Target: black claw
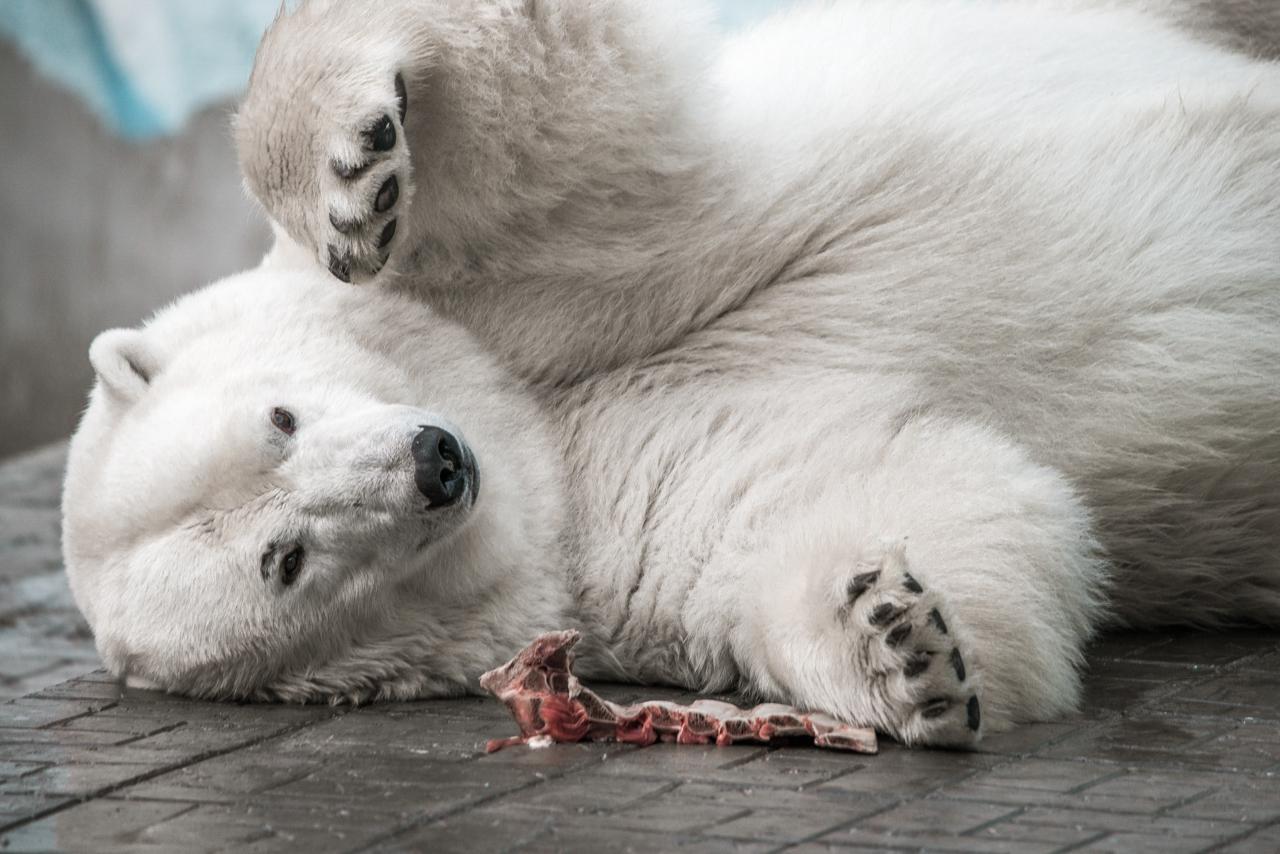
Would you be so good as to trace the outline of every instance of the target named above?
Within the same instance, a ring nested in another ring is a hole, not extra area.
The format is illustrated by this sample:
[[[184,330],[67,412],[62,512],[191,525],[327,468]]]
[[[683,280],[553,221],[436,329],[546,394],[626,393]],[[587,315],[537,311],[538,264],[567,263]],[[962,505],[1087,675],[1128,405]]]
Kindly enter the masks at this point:
[[[359,222],[343,220],[337,217],[336,213],[329,212],[329,220],[332,226],[341,234],[350,234],[357,226]]]
[[[870,618],[870,622],[872,626],[877,628],[885,626],[891,623],[904,611],[893,604],[886,602],[877,607],[873,612]]]
[[[937,609],[932,609],[929,615],[931,621],[941,633],[946,634],[948,633],[948,628],[943,618]]]
[[[846,589],[847,598],[850,604],[854,602],[874,584],[879,577],[880,571],[874,571],[855,576],[849,583]]]
[[[404,80],[401,74],[397,73],[394,80],[394,86],[399,108],[399,118],[403,124],[407,110],[407,93]]]
[[[967,704],[967,722],[969,729],[976,732],[980,726],[980,710],[978,698],[975,696],[971,697]]]
[[[392,219],[384,228],[380,235],[378,246],[380,248],[384,247],[393,239],[396,229],[396,220]]]
[[[908,662],[903,671],[905,676],[909,678],[914,678],[928,668],[930,661],[930,654],[926,652],[919,654]]]
[[[959,681],[964,682],[966,675],[965,666],[960,652],[957,648],[953,648],[950,657],[950,662],[954,670]]]
[[[380,213],[385,212],[393,206],[398,198],[398,182],[396,176],[392,175],[382,185],[377,194],[375,201],[375,210]]]
[[[896,648],[911,634],[912,626],[910,622],[904,622],[893,628],[886,637],[886,642],[889,647]]]
[[[922,593],[923,589],[919,582],[910,575],[906,573],[904,585],[907,590],[916,593]]]
[[[381,152],[389,150],[394,147],[397,137],[394,124],[389,116],[384,115],[370,130],[366,131],[365,135],[369,141],[369,146],[375,151]]]
[[[937,698],[927,702],[922,711],[922,716],[929,719],[940,717],[947,712],[951,705],[951,701],[946,698]]]
[[[346,164],[336,159],[332,159],[330,163],[331,169],[340,177],[344,179],[349,179],[356,175],[362,168],[358,165]]]
[[[338,253],[337,248],[333,246],[329,246],[329,263],[328,268],[331,274],[346,284],[351,282],[350,272],[349,257]]]

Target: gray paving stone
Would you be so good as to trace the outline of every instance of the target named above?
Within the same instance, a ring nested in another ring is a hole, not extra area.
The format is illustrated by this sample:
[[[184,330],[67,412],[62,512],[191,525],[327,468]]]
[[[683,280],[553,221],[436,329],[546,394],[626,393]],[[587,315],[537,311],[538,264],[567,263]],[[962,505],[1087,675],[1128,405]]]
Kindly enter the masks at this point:
[[[1241,838],[1218,850],[1221,854],[1274,854],[1280,850],[1280,825],[1273,825],[1245,834],[1241,834]]]

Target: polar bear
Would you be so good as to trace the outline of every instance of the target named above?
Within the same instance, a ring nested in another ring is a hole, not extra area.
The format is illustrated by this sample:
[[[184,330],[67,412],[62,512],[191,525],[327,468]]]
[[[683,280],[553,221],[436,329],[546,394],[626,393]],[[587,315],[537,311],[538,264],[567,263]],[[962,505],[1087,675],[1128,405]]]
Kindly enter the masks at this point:
[[[853,2],[802,9],[739,36],[706,60],[690,11],[622,0],[408,0],[364,5],[314,2],[278,19],[264,39],[236,130],[247,181],[273,218],[279,240],[262,267],[179,301],[142,329],[104,332],[90,352],[99,379],[71,450],[64,504],[67,571],[109,668],[129,681],[202,696],[293,700],[405,698],[463,692],[541,630],[573,626],[585,632],[581,675],[747,692],[870,725],[912,744],[966,745],[1020,721],[1054,717],[1077,703],[1082,648],[1099,624],[1280,622],[1280,70],[1123,9],[1051,3]]]

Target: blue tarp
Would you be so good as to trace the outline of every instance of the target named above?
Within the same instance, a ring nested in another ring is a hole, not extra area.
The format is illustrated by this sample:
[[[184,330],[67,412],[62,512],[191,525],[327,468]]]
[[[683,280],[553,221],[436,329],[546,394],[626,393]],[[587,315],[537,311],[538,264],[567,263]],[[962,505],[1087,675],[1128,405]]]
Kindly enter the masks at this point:
[[[0,33],[14,41],[39,71],[81,96],[112,130],[129,139],[142,140],[179,131],[191,115],[206,105],[240,94],[247,81],[258,41],[279,8],[282,0],[0,0]],[[762,16],[790,0],[719,0],[715,3],[722,26],[733,28]]]

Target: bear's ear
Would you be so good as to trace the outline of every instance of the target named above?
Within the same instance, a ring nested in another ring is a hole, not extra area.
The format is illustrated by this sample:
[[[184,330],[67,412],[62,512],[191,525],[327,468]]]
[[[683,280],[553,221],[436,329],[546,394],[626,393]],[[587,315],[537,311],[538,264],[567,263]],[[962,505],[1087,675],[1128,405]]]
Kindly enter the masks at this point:
[[[112,329],[100,333],[92,343],[89,352],[90,361],[96,372],[100,386],[122,402],[131,404],[141,398],[159,369],[155,355],[147,345],[142,331],[134,329]]]

